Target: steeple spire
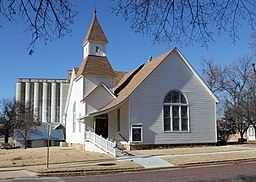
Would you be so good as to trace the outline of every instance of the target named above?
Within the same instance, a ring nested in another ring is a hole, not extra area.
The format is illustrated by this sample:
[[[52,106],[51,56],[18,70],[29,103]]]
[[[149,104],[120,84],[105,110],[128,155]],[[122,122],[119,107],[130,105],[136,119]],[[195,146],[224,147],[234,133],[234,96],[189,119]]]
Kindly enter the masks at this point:
[[[95,6],[94,11],[94,16],[96,16],[97,11]]]
[[[96,15],[97,11],[95,6],[94,12],[94,16],[91,24],[87,34],[83,42],[83,47],[87,41],[92,41],[97,42],[108,43],[108,41],[101,27],[101,26],[98,21],[98,20]]]

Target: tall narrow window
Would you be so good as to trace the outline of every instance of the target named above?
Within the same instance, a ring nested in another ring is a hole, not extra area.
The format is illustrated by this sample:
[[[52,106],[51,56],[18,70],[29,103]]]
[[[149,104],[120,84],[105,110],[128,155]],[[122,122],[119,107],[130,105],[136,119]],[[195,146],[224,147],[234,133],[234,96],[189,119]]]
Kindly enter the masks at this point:
[[[170,91],[166,96],[164,100],[163,112],[164,116],[164,131],[189,131],[189,117],[188,111],[189,113],[189,108],[187,100],[185,96],[180,91],[174,90],[175,91]]]
[[[100,46],[96,46],[95,48],[95,52],[98,53],[100,52],[99,47]]]
[[[76,132],[76,102],[74,102],[73,107],[73,132]]]
[[[119,133],[120,129],[120,109],[117,109],[117,130]]]

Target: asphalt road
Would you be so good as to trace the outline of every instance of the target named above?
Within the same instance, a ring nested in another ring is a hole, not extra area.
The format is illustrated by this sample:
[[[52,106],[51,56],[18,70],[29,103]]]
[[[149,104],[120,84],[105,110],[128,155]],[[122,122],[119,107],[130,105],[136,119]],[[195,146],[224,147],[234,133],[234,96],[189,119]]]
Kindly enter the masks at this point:
[[[210,181],[224,181],[229,182],[227,181],[238,182],[251,182],[256,181],[256,163],[254,162],[252,163],[246,163],[223,165],[215,166],[199,167],[187,168],[166,170],[150,171],[145,172],[125,173],[114,174],[91,176],[69,177],[61,178],[61,180],[68,182],[85,182],[83,181],[90,182],[96,181],[103,182],[114,182],[116,181],[120,182],[137,181],[142,181],[148,182],[152,181],[157,182],[174,181],[174,182],[203,181],[201,182]]]

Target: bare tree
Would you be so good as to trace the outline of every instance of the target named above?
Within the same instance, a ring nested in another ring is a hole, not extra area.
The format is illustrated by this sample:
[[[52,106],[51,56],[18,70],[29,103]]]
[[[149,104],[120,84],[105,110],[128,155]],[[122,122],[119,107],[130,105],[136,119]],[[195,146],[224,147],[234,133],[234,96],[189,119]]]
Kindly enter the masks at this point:
[[[15,100],[13,99],[5,99],[3,98],[0,102],[0,124],[2,125],[0,129],[0,134],[4,135],[4,143],[7,144],[9,139],[9,137],[13,136],[13,132],[15,125],[16,114],[15,107]]]
[[[253,74],[251,70],[251,66],[252,58],[248,56],[241,58],[234,64],[229,68],[229,72],[225,75],[224,89],[225,93],[226,105],[225,118],[226,122],[229,122],[236,128],[240,135],[242,144],[244,140],[243,137],[248,128],[250,124],[250,120],[251,116],[249,111],[247,107],[245,107],[245,103],[247,103],[249,94],[253,91],[255,82],[253,80]]]
[[[30,55],[34,52],[35,44],[38,40],[43,39],[47,44],[47,41],[51,41],[57,38],[60,38],[71,33],[70,25],[73,24],[74,18],[77,13],[73,10],[73,6],[69,0],[8,0],[10,1],[4,0],[0,0],[0,17],[4,18],[11,21],[15,20],[15,17],[21,16],[23,21],[26,23],[26,27],[25,31],[29,31],[32,32],[32,39],[28,46],[28,51]]]
[[[202,74],[203,78],[207,84],[209,88],[212,92],[216,94],[220,93],[223,89],[224,85],[223,85],[225,77],[227,70],[226,66],[224,66],[218,65],[214,63],[213,59],[209,59],[203,58],[202,63]]]
[[[16,115],[15,130],[15,134],[16,134],[18,138],[22,138],[24,142],[24,147],[27,148],[27,142],[31,135],[38,133],[37,125],[38,127],[40,124],[40,123],[37,118],[38,118],[33,112],[33,107],[28,103],[27,102],[24,106],[24,103],[18,103],[20,102],[16,103]]]
[[[225,76],[227,72],[228,68],[226,66],[215,64],[213,59],[209,59],[203,58],[201,65],[202,65],[202,76],[204,80],[208,86],[211,91],[218,97],[220,102],[218,103],[217,107],[217,111],[218,119],[221,119],[223,116],[225,102],[226,101],[221,98],[224,98],[223,93]],[[226,123],[222,124],[225,125],[225,124]]]
[[[186,0],[181,1],[171,0],[112,0],[117,2],[117,5],[113,7],[113,12],[117,15],[122,16],[125,20],[129,20],[131,22],[131,26],[136,32],[150,34],[153,38],[155,42],[174,42],[183,45],[188,45],[194,42],[200,43],[204,46],[207,46],[209,42],[213,42],[215,33],[219,35],[223,33],[228,33],[234,42],[238,39],[238,30],[242,27],[242,23],[246,22],[250,26],[252,30],[255,30],[256,16],[256,2],[249,0]]]
[[[256,32],[252,32],[250,38],[249,46],[251,49],[254,55],[256,55]],[[253,67],[253,68],[255,72],[254,64]]]
[[[220,103],[218,106],[218,113],[219,117],[224,117],[222,125],[225,127],[219,127],[220,133],[229,135],[231,130],[232,135],[235,130],[240,133],[242,143],[244,134],[247,130],[250,124],[254,122],[256,111],[254,111],[256,105],[253,105],[253,98],[255,98],[256,88],[255,84],[254,73],[251,69],[252,57],[246,56],[239,59],[234,63],[227,66],[216,65],[212,60],[208,60],[204,59],[202,64],[203,72],[203,77],[211,90],[219,97]],[[220,136],[223,138],[228,138],[225,136]]]

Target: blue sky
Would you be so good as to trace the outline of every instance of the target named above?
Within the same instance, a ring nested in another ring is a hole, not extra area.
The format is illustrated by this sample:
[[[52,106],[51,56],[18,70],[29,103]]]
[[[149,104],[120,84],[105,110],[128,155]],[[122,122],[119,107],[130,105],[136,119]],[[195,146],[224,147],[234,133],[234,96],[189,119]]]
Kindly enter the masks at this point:
[[[251,52],[248,45],[250,34],[250,29],[246,26],[241,28],[239,33],[240,39],[234,46],[231,39],[228,35],[221,35],[215,38],[215,42],[210,44],[208,48],[201,47],[195,43],[193,46],[183,47],[173,43],[169,44],[165,43],[153,45],[151,38],[147,36],[134,33],[130,27],[129,22],[125,22],[122,18],[114,15],[111,10],[109,1],[96,0],[92,1],[76,0],[75,3],[78,14],[72,27],[72,34],[56,41],[48,42],[46,46],[43,41],[37,43],[35,52],[31,57],[27,53],[27,45],[31,39],[30,32],[23,32],[26,28],[23,21],[5,22],[1,21],[0,36],[0,62],[1,64],[0,79],[1,86],[0,91],[0,98],[11,98],[15,96],[15,86],[17,78],[66,78],[67,71],[74,67],[78,67],[82,61],[82,43],[92,20],[94,7],[97,6],[97,17],[109,41],[107,48],[107,56],[112,65],[115,70],[124,71],[129,71],[134,68],[147,61],[150,56],[156,57],[174,47],[178,48],[200,74],[202,58],[213,58],[217,63],[224,64],[228,64],[240,57]]]

